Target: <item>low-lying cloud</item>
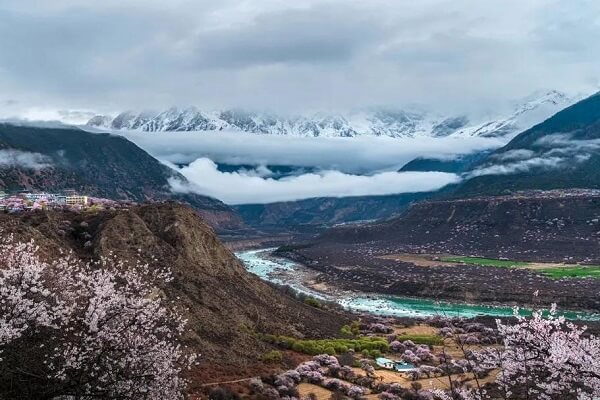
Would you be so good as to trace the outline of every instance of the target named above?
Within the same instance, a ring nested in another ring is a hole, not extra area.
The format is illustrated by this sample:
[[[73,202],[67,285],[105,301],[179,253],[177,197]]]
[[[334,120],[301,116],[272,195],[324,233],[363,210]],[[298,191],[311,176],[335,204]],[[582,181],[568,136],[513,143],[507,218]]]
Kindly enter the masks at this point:
[[[0,149],[0,168],[5,167],[20,167],[30,169],[41,169],[49,167],[51,164],[51,160],[47,157],[39,153],[26,152],[12,149]]]
[[[179,192],[191,192],[215,197],[229,204],[271,203],[281,201],[289,201],[319,197],[337,197],[393,194],[436,190],[446,185],[460,181],[460,177],[454,174],[439,172],[383,172],[370,175],[355,175],[333,170],[329,170],[278,179],[268,177],[269,173],[263,168],[256,170],[246,170],[235,172],[221,172],[213,161],[207,158],[201,158],[177,170],[188,179],[189,184],[176,179],[170,180],[173,190]]]
[[[418,157],[428,157],[442,159],[453,159],[457,156],[499,147],[504,144],[501,139],[481,138],[410,138],[396,139],[385,137],[330,138],[324,137],[311,138],[253,134],[223,131],[219,132],[114,132],[129,139],[158,159],[176,164],[188,164],[200,158],[208,158],[218,163],[241,165],[284,165],[334,170],[352,174],[367,174],[375,172],[396,171],[408,162]]]
[[[469,174],[469,177],[474,177],[486,175],[507,175],[527,172],[535,168],[544,169],[551,169],[561,167],[567,160],[561,157],[534,157],[529,159],[503,164],[495,164],[476,169],[476,170]]]
[[[469,178],[486,175],[504,175],[524,173],[534,170],[549,170],[561,168],[569,168],[586,161],[591,158],[593,154],[600,152],[600,139],[574,139],[572,134],[551,134],[538,139],[532,146],[536,151],[529,149],[514,149],[496,155],[492,157],[493,162],[476,169],[466,176]]]

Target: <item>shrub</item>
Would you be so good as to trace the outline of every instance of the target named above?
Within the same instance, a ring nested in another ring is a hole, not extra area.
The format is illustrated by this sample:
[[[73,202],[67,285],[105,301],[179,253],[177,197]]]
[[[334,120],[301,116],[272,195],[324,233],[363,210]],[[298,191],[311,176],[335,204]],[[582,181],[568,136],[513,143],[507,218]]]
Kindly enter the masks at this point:
[[[340,353],[345,353],[351,350],[360,351],[370,351],[377,350],[379,353],[389,351],[389,345],[385,339],[374,337],[363,337],[352,339],[327,339],[313,340],[297,339],[288,337],[268,335],[263,335],[261,339],[284,348],[290,348],[297,352],[311,355],[326,354],[332,355]]]
[[[397,337],[397,341],[404,342],[409,341],[415,344],[424,344],[432,346],[435,345],[443,345],[443,340],[440,336],[436,335],[401,335]]]
[[[262,355],[262,361],[266,363],[277,363],[281,362],[283,357],[281,352],[276,350],[273,350],[266,353]]]
[[[317,308],[321,308],[322,306],[320,302],[316,299],[312,297],[307,297],[304,301],[304,303],[310,306]]]

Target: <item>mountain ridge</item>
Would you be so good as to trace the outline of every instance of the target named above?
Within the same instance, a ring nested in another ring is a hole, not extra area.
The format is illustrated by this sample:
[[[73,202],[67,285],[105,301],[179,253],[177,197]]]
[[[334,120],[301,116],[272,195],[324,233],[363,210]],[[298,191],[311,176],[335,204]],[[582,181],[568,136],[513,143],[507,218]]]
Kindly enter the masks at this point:
[[[145,111],[141,112],[125,111],[114,117],[99,114],[88,121],[87,126],[104,129],[121,130],[135,130],[151,132],[164,131],[212,131],[231,130],[250,133],[313,137],[352,137],[366,135],[391,137],[395,138],[429,136],[427,137],[464,136],[501,137],[511,136],[544,120],[563,108],[573,103],[574,99],[561,92],[551,90],[528,97],[515,105],[513,111],[505,115],[497,115],[487,118],[473,118],[466,115],[445,115],[418,110],[386,109],[378,109],[342,114],[329,114],[299,115],[288,117],[281,116],[271,113],[260,113],[234,109],[206,112],[193,107],[181,108],[173,107],[160,112]]]

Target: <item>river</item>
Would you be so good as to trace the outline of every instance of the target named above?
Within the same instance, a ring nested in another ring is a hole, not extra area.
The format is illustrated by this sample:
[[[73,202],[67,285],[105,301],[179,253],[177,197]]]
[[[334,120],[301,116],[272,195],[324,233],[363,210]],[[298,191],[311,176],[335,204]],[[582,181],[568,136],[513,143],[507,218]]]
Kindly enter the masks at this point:
[[[275,249],[260,249],[237,252],[236,256],[243,262],[248,271],[255,274],[264,280],[279,284],[288,285],[298,291],[323,300],[334,301],[350,310],[397,317],[426,317],[438,315],[451,316],[472,317],[484,315],[489,316],[513,316],[513,308],[506,306],[496,306],[443,302],[427,299],[421,299],[344,291],[333,289],[325,291],[317,291],[305,283],[315,276],[315,272],[304,266],[287,259],[272,256],[271,252]],[[569,311],[562,311],[561,314],[570,319],[595,320],[600,320],[600,314]],[[519,311],[525,315],[530,314],[531,310],[523,309]]]

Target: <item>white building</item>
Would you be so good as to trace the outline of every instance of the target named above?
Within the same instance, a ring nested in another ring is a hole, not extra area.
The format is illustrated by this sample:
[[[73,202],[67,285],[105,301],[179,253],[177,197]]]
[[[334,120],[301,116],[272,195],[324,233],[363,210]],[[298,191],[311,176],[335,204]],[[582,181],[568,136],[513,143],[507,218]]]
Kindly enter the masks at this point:
[[[74,196],[66,196],[65,200],[67,205],[73,206],[77,205],[86,206],[88,205],[88,196],[72,195]]]

